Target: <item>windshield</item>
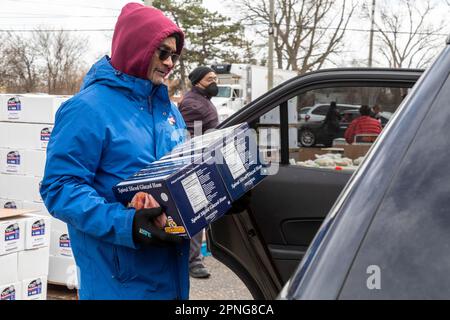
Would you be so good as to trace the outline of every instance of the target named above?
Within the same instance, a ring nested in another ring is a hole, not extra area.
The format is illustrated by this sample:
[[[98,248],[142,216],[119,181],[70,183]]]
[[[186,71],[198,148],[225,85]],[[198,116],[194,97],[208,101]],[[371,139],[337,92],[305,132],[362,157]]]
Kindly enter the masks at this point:
[[[231,97],[231,89],[230,87],[222,86],[218,86],[218,93],[216,97],[222,97],[227,98]]]

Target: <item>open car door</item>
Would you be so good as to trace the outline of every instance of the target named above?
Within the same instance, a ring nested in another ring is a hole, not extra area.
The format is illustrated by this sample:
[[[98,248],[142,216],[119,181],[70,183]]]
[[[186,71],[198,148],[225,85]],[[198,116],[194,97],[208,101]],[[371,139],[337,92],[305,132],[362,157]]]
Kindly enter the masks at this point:
[[[251,191],[250,207],[238,214],[228,215],[211,224],[207,231],[208,247],[214,257],[230,268],[245,284],[255,299],[274,299],[299,264],[315,234],[344,187],[356,169],[355,163],[371,146],[366,144],[347,156],[353,161],[351,167],[347,168],[336,166],[318,167],[316,161],[320,153],[325,153],[324,146],[317,145],[312,148],[300,147],[299,136],[304,133],[304,119],[300,116],[300,110],[318,103],[329,104],[332,100],[338,103],[358,106],[379,104],[386,113],[394,113],[405,96],[422,74],[422,70],[358,69],[335,69],[315,72],[289,80],[251,103],[220,124],[219,129],[245,122],[258,133],[259,147],[266,161],[271,161],[271,174]],[[334,136],[335,142],[343,141],[341,136]]]

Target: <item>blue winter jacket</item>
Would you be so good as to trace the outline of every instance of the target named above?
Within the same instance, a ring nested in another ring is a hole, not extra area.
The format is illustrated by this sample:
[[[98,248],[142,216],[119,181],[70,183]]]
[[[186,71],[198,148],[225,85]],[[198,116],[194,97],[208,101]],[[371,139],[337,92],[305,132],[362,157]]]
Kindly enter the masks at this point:
[[[80,299],[187,299],[189,292],[188,259],[189,241],[185,239],[181,245],[170,245],[166,247],[140,247],[133,242],[132,224],[135,211],[115,201],[111,187],[167,153],[178,143],[182,141],[185,124],[177,108],[170,102],[166,85],[153,86],[150,81],[130,76],[115,70],[106,56],[92,66],[86,77],[81,91],[61,106],[56,115],[55,124],[48,147],[45,174],[40,191],[46,206],[53,216],[67,223],[75,260],[79,269]]]

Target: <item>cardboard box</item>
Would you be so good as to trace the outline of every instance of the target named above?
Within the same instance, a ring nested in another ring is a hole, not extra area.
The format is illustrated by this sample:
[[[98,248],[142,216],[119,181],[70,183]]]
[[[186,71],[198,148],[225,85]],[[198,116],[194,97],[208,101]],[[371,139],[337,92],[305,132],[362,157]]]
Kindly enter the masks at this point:
[[[25,221],[13,218],[9,219],[0,219],[0,256],[24,250],[25,240]]]
[[[17,253],[18,257],[18,274],[19,280],[23,280],[36,277],[43,275],[47,276],[49,269],[49,247],[45,247],[41,248],[22,251]]]
[[[137,192],[145,192],[151,194],[163,208],[168,218],[168,225],[164,231],[186,237],[191,238],[212,222],[227,212],[231,206],[231,202],[224,187],[219,174],[215,165],[195,160],[192,162],[183,160],[190,157],[186,157],[182,159],[165,161],[155,163],[115,186],[113,190],[117,200],[127,206]]]
[[[46,123],[50,124],[54,123],[55,118],[55,114],[62,102],[70,98],[70,96],[60,96],[46,95],[26,94],[20,95],[4,94],[0,96],[1,107],[0,112],[0,121],[8,121],[32,123]]]
[[[264,156],[260,153],[255,132],[250,130],[247,123],[242,123],[229,128],[218,130],[208,134],[194,138],[176,147],[176,149],[161,159],[176,159],[182,154],[194,154],[201,155],[201,161],[215,164],[219,172],[225,187],[231,200],[235,201],[265,178],[269,173],[269,164],[264,161]]]
[[[25,250],[29,250],[38,248],[43,247],[47,247],[50,245],[51,225],[51,221],[50,217],[43,216],[34,214],[26,214],[16,218],[19,220],[23,220],[25,223]]]
[[[52,232],[53,230],[60,231],[67,234],[68,233],[67,224],[64,222],[51,216],[46,207],[44,203],[40,202],[27,201],[23,201],[22,205],[24,209],[33,209],[37,211],[34,214],[50,218],[51,222],[51,228]]]
[[[163,208],[168,215],[171,227],[166,227],[166,232],[171,232],[187,237],[191,237],[227,212],[232,201],[235,201],[261,181],[267,174],[267,166],[262,163],[254,132],[250,130],[245,122],[235,126],[196,137],[178,146],[170,153],[114,187],[113,190],[117,200],[127,206],[136,193],[142,191],[150,193]]]
[[[22,300],[22,282],[17,282],[8,284],[2,285],[0,285],[0,301],[7,300]]]
[[[356,159],[358,158],[366,155],[371,146],[371,144],[363,144],[359,145],[357,144],[353,144],[351,145],[347,145],[343,146],[344,150],[344,157],[347,157],[351,159]]]
[[[23,209],[23,201],[19,200],[1,199],[0,200],[0,208],[7,209]]]
[[[77,267],[74,259],[66,257],[58,256],[50,256],[49,269],[48,282],[55,284],[64,285],[71,289],[75,288],[79,288]]]
[[[18,256],[17,252],[0,256],[0,286],[10,284],[19,281],[18,274]]]
[[[42,177],[45,169],[46,153],[45,151],[37,150],[24,150],[18,149],[0,148],[0,173],[12,174],[27,175],[38,177]]]
[[[47,300],[47,276],[40,276],[38,277],[31,278],[22,281],[22,300]]]
[[[21,123],[5,122],[0,122],[0,146],[4,148],[17,149],[40,150],[46,150],[50,138],[53,125],[47,124]]]
[[[73,258],[73,254],[69,235],[67,231],[54,230],[51,232],[50,245],[50,253],[52,256],[61,257],[66,257]]]
[[[42,202],[39,190],[42,179],[41,177],[24,176],[20,175],[10,174],[0,174],[0,180],[5,183],[5,189],[1,191],[2,198],[25,200],[37,202]]]

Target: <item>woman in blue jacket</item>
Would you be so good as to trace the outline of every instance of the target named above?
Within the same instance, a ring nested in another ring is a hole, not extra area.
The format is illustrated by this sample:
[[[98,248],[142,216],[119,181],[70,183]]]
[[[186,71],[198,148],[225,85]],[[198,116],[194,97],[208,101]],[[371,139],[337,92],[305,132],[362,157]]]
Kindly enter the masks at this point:
[[[189,241],[167,234],[155,227],[154,219],[160,220],[165,217],[160,208],[137,210],[125,207],[116,201],[112,192],[113,186],[164,155],[183,139],[184,122],[177,108],[170,102],[167,88],[162,82],[172,68],[183,47],[184,36],[181,30],[158,10],[135,3],[130,3],[123,8],[116,25],[113,38],[111,60],[106,56],[92,66],[85,78],[80,92],[61,106],[56,115],[55,124],[48,147],[45,174],[40,191],[46,206],[53,216],[67,223],[75,260],[79,269],[80,299],[187,299],[189,295],[188,261]]]

